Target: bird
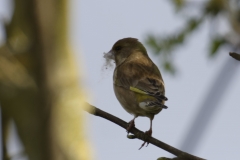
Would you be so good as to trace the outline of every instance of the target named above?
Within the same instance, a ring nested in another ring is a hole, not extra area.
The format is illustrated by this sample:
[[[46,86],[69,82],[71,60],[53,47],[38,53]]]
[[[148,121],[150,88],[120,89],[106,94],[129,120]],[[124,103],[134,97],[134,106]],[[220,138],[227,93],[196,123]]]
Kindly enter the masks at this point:
[[[134,116],[132,120],[128,123],[127,132],[129,133],[131,128],[135,127],[135,119],[139,116],[148,117],[150,120],[150,129],[144,133],[149,136],[152,136],[152,122],[155,115],[159,113],[163,109],[168,109],[164,102],[168,100],[165,96],[165,87],[163,79],[160,72],[158,68],[149,57],[145,47],[143,45],[138,39],[129,37],[118,40],[112,47],[110,51],[104,54],[104,58],[113,60],[115,63],[115,67],[113,75],[113,86],[115,95],[121,105],[126,111]],[[146,141],[144,142],[139,149],[141,149],[145,145]]]

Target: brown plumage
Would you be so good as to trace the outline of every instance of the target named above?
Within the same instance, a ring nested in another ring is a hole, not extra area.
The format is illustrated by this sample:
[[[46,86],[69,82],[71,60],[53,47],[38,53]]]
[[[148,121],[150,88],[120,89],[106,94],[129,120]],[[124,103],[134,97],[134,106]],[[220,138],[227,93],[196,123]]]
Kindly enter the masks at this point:
[[[136,117],[141,116],[145,116],[150,118],[150,129],[145,133],[151,136],[152,132],[152,121],[155,115],[159,113],[163,108],[167,108],[164,104],[167,99],[165,96],[165,92],[164,83],[160,72],[157,67],[148,56],[147,52],[145,48],[137,39],[133,38],[125,38],[116,42],[108,53],[103,56],[106,58],[115,60],[116,66],[114,71],[113,80],[113,85],[115,94],[118,100],[124,109],[135,117],[131,120],[129,124],[128,131],[134,126],[134,121]],[[145,142],[144,143],[142,146],[144,146]]]

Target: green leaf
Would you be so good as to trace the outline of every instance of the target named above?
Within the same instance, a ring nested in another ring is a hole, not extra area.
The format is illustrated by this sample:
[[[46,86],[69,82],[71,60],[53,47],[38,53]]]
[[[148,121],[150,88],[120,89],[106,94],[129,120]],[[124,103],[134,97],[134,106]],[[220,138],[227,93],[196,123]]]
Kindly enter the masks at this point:
[[[172,74],[175,74],[176,70],[172,63],[169,61],[165,60],[163,65],[165,70],[168,72]]]
[[[215,56],[217,52],[220,48],[222,46],[225,44],[226,44],[226,40],[222,37],[215,37],[217,38],[213,38],[210,44],[210,47],[209,54],[211,57]]]
[[[227,0],[208,0],[205,6],[205,10],[204,8],[205,13],[206,13],[214,17],[219,13],[225,10],[226,3],[225,1]],[[228,1],[227,3],[229,3]]]
[[[178,11],[182,9],[183,8],[185,4],[185,0],[171,0],[171,1],[174,5],[176,10]]]
[[[160,40],[157,40],[154,36],[150,35],[149,35],[146,41],[146,44],[152,49],[154,54],[159,54],[161,50],[161,46],[158,41]]]
[[[189,32],[193,31],[194,30],[198,27],[202,20],[202,18],[197,18],[199,19],[194,18],[190,18],[192,19],[189,19],[187,23],[187,27],[186,31]]]

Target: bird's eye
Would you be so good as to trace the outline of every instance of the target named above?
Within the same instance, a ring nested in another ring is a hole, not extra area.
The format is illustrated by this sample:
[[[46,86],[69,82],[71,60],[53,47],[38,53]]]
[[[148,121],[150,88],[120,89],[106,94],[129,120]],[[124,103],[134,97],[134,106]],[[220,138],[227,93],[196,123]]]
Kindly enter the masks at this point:
[[[115,49],[117,51],[121,50],[123,48],[120,46],[116,46]]]

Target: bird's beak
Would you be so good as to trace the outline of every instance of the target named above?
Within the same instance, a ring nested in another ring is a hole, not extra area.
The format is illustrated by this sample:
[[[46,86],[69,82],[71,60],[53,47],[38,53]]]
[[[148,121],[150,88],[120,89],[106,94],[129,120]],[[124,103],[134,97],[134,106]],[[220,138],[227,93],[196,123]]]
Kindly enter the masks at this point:
[[[110,59],[115,60],[114,57],[114,53],[111,49],[108,53],[104,53],[104,56],[103,57],[107,59]]]

